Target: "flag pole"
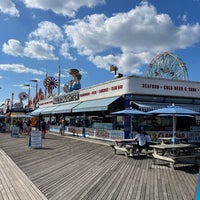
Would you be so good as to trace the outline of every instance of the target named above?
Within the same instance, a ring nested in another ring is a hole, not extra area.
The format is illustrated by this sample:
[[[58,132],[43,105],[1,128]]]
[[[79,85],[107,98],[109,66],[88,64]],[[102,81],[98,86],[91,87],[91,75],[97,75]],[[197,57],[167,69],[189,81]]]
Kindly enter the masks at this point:
[[[60,94],[60,74],[61,76],[60,68],[60,64],[59,66],[58,79],[58,84],[59,82],[58,89],[58,97]]]
[[[46,98],[47,94],[47,87],[45,82],[45,98]],[[45,81],[47,80],[47,70],[46,73]]]

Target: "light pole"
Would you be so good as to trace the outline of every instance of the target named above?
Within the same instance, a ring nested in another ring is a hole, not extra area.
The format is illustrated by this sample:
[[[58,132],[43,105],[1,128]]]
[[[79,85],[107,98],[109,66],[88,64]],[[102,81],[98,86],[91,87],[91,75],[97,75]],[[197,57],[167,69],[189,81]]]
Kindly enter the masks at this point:
[[[35,85],[36,89],[36,93],[35,98],[37,96],[38,86],[38,80],[36,79],[31,79],[33,80],[29,80],[36,83],[36,87]]]
[[[114,71],[115,73],[115,75],[117,75],[118,67],[114,65],[111,65],[110,68],[110,72]]]
[[[28,98],[30,101],[30,84],[24,84],[24,86],[28,87]]]

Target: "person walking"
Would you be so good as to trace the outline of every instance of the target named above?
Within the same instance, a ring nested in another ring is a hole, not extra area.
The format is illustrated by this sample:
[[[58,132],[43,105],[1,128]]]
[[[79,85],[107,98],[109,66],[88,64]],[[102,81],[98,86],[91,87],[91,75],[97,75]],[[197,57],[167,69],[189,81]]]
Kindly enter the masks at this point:
[[[45,139],[46,129],[46,123],[44,119],[41,121],[40,129],[41,127],[42,134],[42,138]]]
[[[61,117],[60,124],[60,135],[63,136],[65,131],[65,120],[62,118]]]

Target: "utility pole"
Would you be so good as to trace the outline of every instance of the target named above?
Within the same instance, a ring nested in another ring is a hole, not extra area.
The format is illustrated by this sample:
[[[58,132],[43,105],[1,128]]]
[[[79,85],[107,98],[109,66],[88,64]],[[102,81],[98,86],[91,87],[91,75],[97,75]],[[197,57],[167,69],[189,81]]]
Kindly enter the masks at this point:
[[[58,88],[58,97],[60,94],[60,75],[61,77],[60,65],[59,65],[58,78],[58,85],[59,83]]]
[[[47,78],[48,74],[47,76],[47,71],[46,71],[45,84],[44,82],[45,90],[45,99],[47,95],[47,88],[46,84]]]
[[[11,105],[11,110],[12,110],[14,102],[14,92],[12,92],[12,96]]]
[[[38,80],[36,79],[31,79],[33,80],[29,80],[36,83],[36,87],[35,85],[36,89],[36,93],[35,98],[37,96],[38,88]]]

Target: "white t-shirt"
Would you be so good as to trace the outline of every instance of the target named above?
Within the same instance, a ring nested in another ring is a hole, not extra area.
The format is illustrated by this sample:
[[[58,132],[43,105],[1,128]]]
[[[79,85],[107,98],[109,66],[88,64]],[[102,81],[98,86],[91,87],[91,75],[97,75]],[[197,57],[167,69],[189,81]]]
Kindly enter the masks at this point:
[[[152,142],[151,137],[149,135],[145,135],[146,141],[146,143]]]
[[[135,139],[137,139],[137,141],[138,141],[140,146],[144,146],[146,143],[146,139],[144,134],[136,134]]]

